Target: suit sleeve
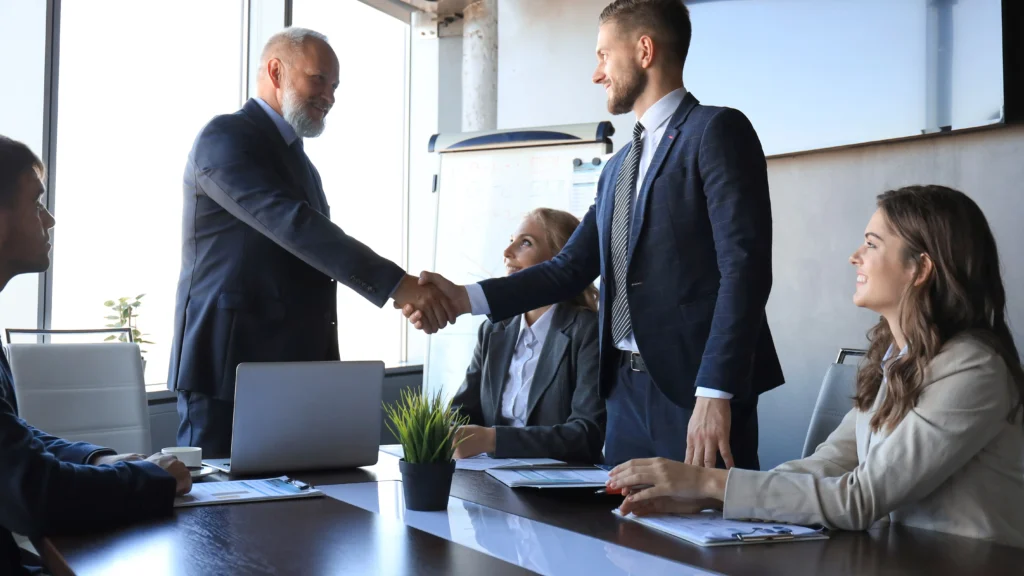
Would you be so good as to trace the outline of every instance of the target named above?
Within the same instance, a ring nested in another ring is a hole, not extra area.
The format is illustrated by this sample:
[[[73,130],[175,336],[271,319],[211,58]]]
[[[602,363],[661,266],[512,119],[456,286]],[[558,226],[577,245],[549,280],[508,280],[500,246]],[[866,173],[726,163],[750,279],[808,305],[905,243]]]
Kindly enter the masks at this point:
[[[483,359],[486,354],[486,329],[489,322],[483,321],[478,330],[478,341],[470,364],[467,369],[464,381],[456,393],[452,401],[452,408],[458,410],[460,414],[469,418],[469,423],[482,426],[486,425],[482,412],[481,401],[481,386]]]
[[[606,421],[605,404],[599,393],[598,375],[599,369],[598,326],[596,318],[584,324],[574,336],[571,348],[573,355],[572,364],[576,369],[571,413],[565,423],[548,426],[528,426],[520,428],[508,426],[496,426],[496,458],[551,458],[571,462],[601,463]]]
[[[197,186],[231,214],[309,265],[353,290],[379,307],[386,303],[391,293],[405,274],[401,267],[378,255],[365,245],[350,236],[303,200],[304,194],[291,189],[295,186],[283,180],[260,159],[265,153],[256,149],[254,140],[231,134],[221,126],[212,123],[198,142],[194,153]]]
[[[728,475],[723,510],[726,518],[755,518],[799,524],[817,524],[845,530],[864,530],[893,510],[926,497],[973,458],[1007,426],[1007,410],[1013,403],[1007,370],[1001,359],[978,347],[960,348],[955,355],[950,370],[924,389],[917,404],[882,442],[874,443],[863,461],[850,471],[837,476],[820,477],[814,474],[782,471],[756,472],[733,468]]]
[[[600,251],[596,218],[596,202],[589,210],[582,221],[561,251],[553,259],[530,267],[504,278],[488,279],[480,282],[490,309],[489,318],[493,321],[500,321],[530,310],[568,300],[592,283],[600,274]]]
[[[42,438],[54,438],[33,429],[15,415],[9,403],[0,399],[0,488],[0,525],[29,537],[103,529],[129,522],[171,512],[176,485],[175,479],[151,462],[122,462],[112,466],[87,466],[62,460],[48,451]],[[86,447],[47,441],[65,457],[86,455]]]
[[[29,427],[33,435],[43,446],[45,450],[61,461],[77,464],[86,464],[92,456],[97,455],[117,454],[114,450],[84,442],[69,442],[32,427]]]
[[[755,131],[745,116],[737,110],[723,109],[708,122],[702,138],[698,160],[717,257],[720,281],[712,324],[694,386],[719,390],[740,397],[748,395],[754,352],[759,334],[765,324],[765,308],[772,285],[772,223],[765,157]]]

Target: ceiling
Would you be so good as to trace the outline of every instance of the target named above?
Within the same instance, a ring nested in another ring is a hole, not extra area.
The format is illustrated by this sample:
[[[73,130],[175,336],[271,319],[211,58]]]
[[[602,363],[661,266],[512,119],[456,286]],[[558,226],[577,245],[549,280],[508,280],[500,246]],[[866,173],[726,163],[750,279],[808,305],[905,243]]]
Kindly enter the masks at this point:
[[[425,0],[397,0],[400,2],[421,11],[439,14],[445,16],[456,14],[461,14],[467,5],[471,4],[475,0],[439,0],[435,1]]]

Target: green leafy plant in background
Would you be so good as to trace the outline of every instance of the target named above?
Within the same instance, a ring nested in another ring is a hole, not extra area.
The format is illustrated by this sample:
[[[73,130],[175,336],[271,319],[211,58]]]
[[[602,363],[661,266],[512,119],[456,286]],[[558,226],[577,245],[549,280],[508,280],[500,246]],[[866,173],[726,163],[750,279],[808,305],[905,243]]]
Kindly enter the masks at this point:
[[[451,408],[451,400],[443,401],[441,391],[431,395],[423,392],[404,389],[400,399],[392,406],[384,405],[388,421],[386,426],[399,440],[403,448],[405,461],[412,464],[423,463],[444,463],[452,461],[456,446],[466,438],[454,443],[452,438],[458,427],[467,424],[469,420],[468,416],[462,416]]]
[[[134,342],[141,346],[145,344],[152,344],[154,343],[143,338],[149,334],[144,334],[138,329],[136,309],[141,305],[141,300],[146,294],[141,294],[133,298],[127,297],[104,301],[104,305],[113,313],[104,318],[111,321],[105,327],[114,328],[128,328],[131,332]],[[108,336],[105,341],[117,340],[124,343],[129,341],[127,334],[122,334]],[[145,349],[141,351],[142,355],[146,353]]]

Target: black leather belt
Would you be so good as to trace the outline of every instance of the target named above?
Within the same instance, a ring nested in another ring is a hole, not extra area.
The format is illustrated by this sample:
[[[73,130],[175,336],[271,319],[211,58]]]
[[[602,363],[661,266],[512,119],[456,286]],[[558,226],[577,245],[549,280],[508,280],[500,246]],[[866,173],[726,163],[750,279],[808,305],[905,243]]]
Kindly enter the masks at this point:
[[[647,372],[647,367],[639,353],[636,353],[628,351],[620,351],[623,364],[629,366],[631,370],[639,372]]]

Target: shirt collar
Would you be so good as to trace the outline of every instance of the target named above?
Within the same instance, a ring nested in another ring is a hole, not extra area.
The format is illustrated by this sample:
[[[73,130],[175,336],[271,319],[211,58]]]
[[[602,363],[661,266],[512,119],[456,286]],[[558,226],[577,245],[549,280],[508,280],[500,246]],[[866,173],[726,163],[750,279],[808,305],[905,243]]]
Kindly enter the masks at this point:
[[[547,310],[534,322],[532,326],[527,325],[525,315],[522,315],[520,319],[520,328],[517,340],[517,345],[523,338],[525,332],[530,331],[538,342],[544,342],[551,325],[553,313],[558,304],[552,306]]]
[[[255,100],[267,114],[272,121],[287,145],[290,146],[299,138],[293,127],[275,110],[267,103],[262,98],[256,97]]]
[[[670,118],[682,102],[687,93],[686,88],[679,88],[667,94],[650,107],[639,120],[648,134],[656,130]]]
[[[890,344],[882,360],[881,365],[883,372],[883,377],[885,377],[885,366],[888,361],[892,356],[895,349],[895,344]],[[908,349],[907,344],[901,350],[898,355],[898,357],[905,355]]]

